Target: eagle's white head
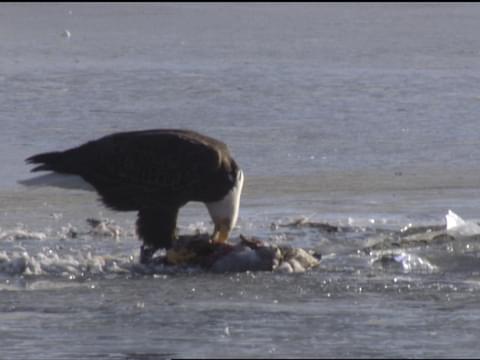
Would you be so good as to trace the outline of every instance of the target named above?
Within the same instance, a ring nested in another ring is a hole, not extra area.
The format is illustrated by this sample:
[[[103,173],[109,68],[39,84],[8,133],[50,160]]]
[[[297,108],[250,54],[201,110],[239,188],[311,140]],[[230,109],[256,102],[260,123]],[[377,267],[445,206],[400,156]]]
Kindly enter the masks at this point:
[[[230,191],[226,194],[224,198],[218,201],[206,203],[206,206],[213,221],[214,225],[214,231],[212,237],[212,241],[222,243],[228,240],[229,234],[236,224],[238,218],[241,194],[244,181],[243,171],[239,169],[236,175],[234,185]]]

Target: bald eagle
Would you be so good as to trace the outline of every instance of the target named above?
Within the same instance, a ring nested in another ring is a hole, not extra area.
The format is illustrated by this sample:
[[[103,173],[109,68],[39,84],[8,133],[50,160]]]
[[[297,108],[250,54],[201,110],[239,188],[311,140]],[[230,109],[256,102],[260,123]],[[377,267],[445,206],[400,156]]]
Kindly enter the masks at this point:
[[[230,154],[227,146],[222,142],[190,130],[160,129],[115,133],[64,151],[58,151],[39,154],[29,157],[26,162],[38,165],[30,171],[50,171],[49,174],[22,181],[23,185],[50,185],[68,188],[83,188],[86,182],[99,194],[102,201],[107,207],[119,211],[138,211],[136,226],[138,236],[143,242],[140,253],[140,263],[148,263],[159,248],[169,249],[177,237],[176,226],[179,209],[190,201],[204,202],[214,223],[212,242],[221,243],[226,241],[237,220],[244,177],[242,171]]]

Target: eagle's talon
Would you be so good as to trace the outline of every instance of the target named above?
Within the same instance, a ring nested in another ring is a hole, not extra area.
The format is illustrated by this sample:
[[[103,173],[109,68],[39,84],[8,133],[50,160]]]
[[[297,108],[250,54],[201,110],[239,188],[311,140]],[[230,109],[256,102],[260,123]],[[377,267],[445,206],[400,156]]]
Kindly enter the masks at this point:
[[[190,262],[198,256],[195,252],[188,249],[168,249],[166,255],[166,262],[171,265],[180,265],[185,264]]]
[[[153,258],[153,256],[157,249],[145,246],[146,245],[142,245],[140,249],[140,263],[145,265],[151,262]]]

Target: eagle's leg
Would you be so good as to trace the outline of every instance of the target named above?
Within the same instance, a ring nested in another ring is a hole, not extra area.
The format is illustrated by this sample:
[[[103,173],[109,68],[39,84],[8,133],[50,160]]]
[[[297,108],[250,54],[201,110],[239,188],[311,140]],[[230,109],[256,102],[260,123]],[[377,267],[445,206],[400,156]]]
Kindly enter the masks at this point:
[[[143,241],[140,252],[140,263],[145,264],[152,260],[154,253],[159,249],[163,248],[169,250],[172,246],[173,242],[176,238],[176,223],[178,212],[178,207],[165,207],[163,208],[158,207],[154,208],[144,208],[139,211],[136,226],[137,224],[137,232],[139,236]]]

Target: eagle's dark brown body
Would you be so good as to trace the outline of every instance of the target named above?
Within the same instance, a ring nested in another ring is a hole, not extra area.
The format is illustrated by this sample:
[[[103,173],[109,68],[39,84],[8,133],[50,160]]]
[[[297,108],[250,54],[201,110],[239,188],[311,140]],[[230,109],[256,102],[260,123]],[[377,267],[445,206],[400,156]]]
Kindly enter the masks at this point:
[[[219,141],[192,131],[182,130],[147,130],[112,134],[65,151],[38,154],[27,159],[27,163],[40,164],[31,171],[52,171],[57,173],[78,175],[95,188],[105,205],[118,211],[138,211],[137,230],[144,243],[154,249],[170,247],[175,235],[176,221],[179,209],[189,201],[196,201],[208,203],[221,200],[234,186],[239,168],[231,156],[226,145]]]

